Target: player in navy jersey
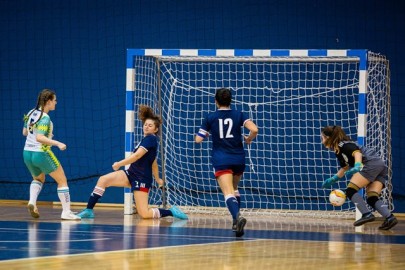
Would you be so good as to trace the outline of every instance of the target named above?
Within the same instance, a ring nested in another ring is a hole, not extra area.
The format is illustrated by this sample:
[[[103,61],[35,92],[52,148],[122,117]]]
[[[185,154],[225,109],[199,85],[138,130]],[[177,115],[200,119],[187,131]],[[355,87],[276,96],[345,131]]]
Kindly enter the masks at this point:
[[[398,222],[396,218],[390,211],[386,205],[379,199],[381,192],[385,185],[387,178],[388,170],[383,160],[371,149],[357,144],[348,137],[340,126],[327,126],[322,129],[321,136],[322,142],[324,146],[335,152],[341,168],[334,176],[325,180],[323,184],[323,188],[328,188],[334,183],[341,179],[345,175],[351,178],[346,190],[346,196],[354,203],[362,214],[361,218],[354,222],[354,226],[359,226],[375,220],[375,215],[368,209],[367,204],[381,214],[386,219],[378,229],[384,230],[388,230],[395,226]],[[367,203],[363,200],[362,196],[358,192],[362,187],[366,187]]]
[[[143,130],[144,136],[140,143],[135,148],[131,155],[120,161],[113,163],[112,167],[114,172],[101,176],[98,181],[88,201],[87,208],[81,211],[78,215],[82,218],[94,218],[94,213],[93,208],[98,201],[103,195],[107,187],[130,187],[134,194],[137,211],[141,218],[147,219],[150,218],[157,218],[169,216],[173,216],[180,219],[188,219],[187,215],[182,212],[179,208],[172,206],[169,210],[160,208],[149,208],[148,199],[149,190],[152,186],[153,176],[160,186],[164,184],[159,175],[157,160],[157,156],[159,141],[157,135],[161,122],[161,118],[154,114],[152,108],[140,104],[138,116],[143,124]],[[118,170],[123,166],[130,165],[127,170]]]
[[[55,110],[57,101],[55,92],[49,89],[43,89],[38,96],[36,107],[28,112],[24,119],[23,135],[27,137],[24,148],[23,155],[24,161],[33,178],[30,187],[30,198],[27,207],[32,217],[39,218],[40,214],[36,205],[38,197],[41,191],[48,173],[57,183],[57,193],[62,205],[63,210],[61,215],[61,219],[66,220],[80,220],[80,218],[72,213],[70,206],[70,194],[66,176],[62,166],[57,158],[51,149],[52,146],[56,146],[62,151],[66,149],[66,144],[53,139],[53,124],[48,114],[51,111]]]
[[[223,193],[227,207],[233,218],[233,224],[232,228],[236,233],[237,238],[243,236],[246,223],[246,219],[240,215],[240,195],[238,191],[238,185],[245,169],[245,152],[243,144],[243,138],[246,144],[250,144],[257,135],[258,129],[254,122],[250,119],[242,112],[230,108],[232,97],[231,90],[224,88],[216,90],[215,101],[218,110],[207,115],[195,137],[195,142],[200,143],[211,134],[213,144],[212,151],[212,162],[215,172],[215,176]],[[248,136],[243,136],[242,131],[242,127],[246,128],[250,131]]]

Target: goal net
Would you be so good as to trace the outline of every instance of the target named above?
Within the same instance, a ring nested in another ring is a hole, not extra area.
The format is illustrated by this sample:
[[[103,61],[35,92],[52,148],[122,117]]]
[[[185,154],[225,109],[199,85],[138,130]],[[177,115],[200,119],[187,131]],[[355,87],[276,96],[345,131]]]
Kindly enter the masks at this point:
[[[259,133],[256,139],[246,150],[246,169],[239,188],[242,200],[241,210],[245,215],[262,213],[326,215],[346,214],[354,213],[356,207],[348,200],[341,208],[330,205],[328,198],[331,189],[322,189],[322,182],[337,172],[339,165],[333,153],[323,147],[320,136],[321,128],[328,125],[340,125],[353,140],[374,148],[386,162],[389,168],[388,184],[381,197],[392,210],[390,119],[389,72],[388,62],[384,56],[363,50],[154,50],[142,50],[130,49],[127,58],[127,112],[126,153],[130,153],[143,136],[141,124],[136,115],[140,104],[150,105],[163,119],[159,160],[160,169],[167,185],[163,195],[156,187],[150,194],[150,204],[180,205],[186,212],[222,213],[227,211],[222,193],[215,179],[210,159],[212,143],[209,137],[201,144],[194,143],[194,137],[206,114],[216,110],[214,95],[217,89],[222,87],[231,88],[233,95],[232,108],[244,111],[259,126]],[[348,179],[336,183],[333,188],[345,189]],[[126,199],[126,206],[130,205],[130,201]]]

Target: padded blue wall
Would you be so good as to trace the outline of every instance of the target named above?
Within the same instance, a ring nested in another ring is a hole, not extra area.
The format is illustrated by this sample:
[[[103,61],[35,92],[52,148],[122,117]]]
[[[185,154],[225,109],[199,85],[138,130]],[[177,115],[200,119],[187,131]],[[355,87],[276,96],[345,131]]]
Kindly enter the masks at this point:
[[[0,120],[2,124],[0,146],[0,199],[28,199],[28,185],[30,176],[23,163],[22,154],[24,138],[21,134],[23,114],[35,105],[38,92],[45,87],[54,89],[57,93],[58,101],[57,110],[50,113],[55,125],[55,137],[68,145],[66,152],[55,151],[64,167],[68,179],[73,183],[71,193],[73,201],[86,201],[99,175],[110,172],[112,163],[123,158],[124,148],[125,90],[125,60],[127,48],[216,48],[301,49],[315,48],[332,49],[367,49],[387,55],[391,65],[393,176],[395,203],[397,211],[405,212],[405,151],[403,142],[405,138],[405,107],[402,103],[405,99],[405,69],[403,63],[405,38],[403,16],[405,9],[390,1],[367,0],[352,1],[346,0],[292,1],[252,0],[236,1],[227,0],[185,1],[152,0],[148,1],[77,0],[73,1],[32,0],[2,0],[0,4],[0,81],[1,109]],[[122,189],[110,189],[103,200],[107,202],[122,202]],[[41,194],[40,200],[57,201],[55,185],[45,185],[47,190]]]

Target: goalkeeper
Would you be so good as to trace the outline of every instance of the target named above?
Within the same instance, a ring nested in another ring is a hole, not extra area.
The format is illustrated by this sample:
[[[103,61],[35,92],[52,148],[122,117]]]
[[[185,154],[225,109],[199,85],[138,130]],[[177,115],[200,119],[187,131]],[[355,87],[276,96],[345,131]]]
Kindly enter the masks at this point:
[[[238,185],[245,169],[245,152],[242,140],[243,139],[241,127],[245,127],[250,131],[249,135],[244,137],[245,143],[250,144],[257,135],[258,129],[254,122],[241,112],[230,108],[232,97],[231,90],[224,88],[216,90],[215,101],[218,110],[207,115],[195,137],[195,143],[201,143],[211,132],[213,145],[212,152],[212,162],[215,172],[215,176],[224,195],[227,207],[232,216],[233,220],[232,230],[236,232],[237,237],[243,236],[246,223],[246,219],[240,215],[240,195],[238,191]]]
[[[335,152],[337,158],[341,167],[337,174],[325,180],[323,184],[323,188],[327,188],[345,176],[351,178],[346,190],[346,195],[357,207],[362,214],[361,218],[354,222],[354,226],[360,226],[366,223],[374,221],[375,217],[368,207],[367,204],[380,213],[386,219],[378,229],[384,230],[388,230],[395,226],[398,222],[396,218],[390,211],[386,205],[379,199],[381,191],[384,188],[388,170],[383,160],[371,149],[357,144],[348,137],[340,126],[327,126],[322,129],[321,136],[322,142],[325,147]],[[367,203],[366,203],[358,192],[362,187],[366,187]]]

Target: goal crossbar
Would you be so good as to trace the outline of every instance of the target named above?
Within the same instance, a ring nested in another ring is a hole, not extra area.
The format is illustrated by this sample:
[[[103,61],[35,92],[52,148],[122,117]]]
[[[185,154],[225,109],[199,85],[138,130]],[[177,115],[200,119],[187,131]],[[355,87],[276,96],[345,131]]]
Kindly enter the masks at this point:
[[[341,125],[349,136],[361,144],[374,148],[389,166],[389,179],[382,195],[384,202],[392,209],[390,114],[389,75],[389,64],[385,56],[365,50],[257,50],[127,49],[126,117],[125,151],[128,156],[143,136],[139,123],[135,116],[139,105],[144,104],[151,106],[163,119],[159,160],[159,165],[166,183],[164,194],[154,186],[150,193],[151,204],[175,204],[185,208],[190,212],[208,208],[210,213],[224,208],[224,200],[213,175],[210,163],[210,141],[198,146],[194,145],[193,137],[206,113],[215,110],[214,99],[215,90],[220,87],[229,87],[234,93],[234,106],[246,112],[258,124],[260,131],[258,138],[247,150],[247,168],[239,190],[242,195],[242,209],[247,214],[268,212],[285,213],[306,213],[310,212],[335,214],[354,213],[356,207],[349,201],[341,207],[332,207],[328,201],[329,190],[320,188],[323,180],[336,172],[338,168],[337,159],[322,147],[319,137],[321,127],[328,125]],[[132,193],[125,189],[124,213],[132,214]],[[347,181],[343,181],[335,187],[344,189]]]

